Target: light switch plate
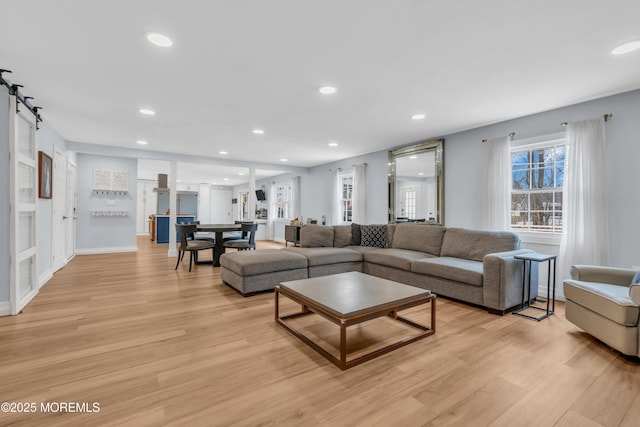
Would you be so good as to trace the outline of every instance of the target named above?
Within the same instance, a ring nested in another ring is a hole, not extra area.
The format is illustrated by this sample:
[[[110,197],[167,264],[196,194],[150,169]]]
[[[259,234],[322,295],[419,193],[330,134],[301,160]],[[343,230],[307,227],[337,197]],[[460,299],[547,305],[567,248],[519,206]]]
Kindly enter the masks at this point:
[[[116,200],[112,199],[107,199],[106,203],[108,207],[109,206],[115,206],[116,204]]]

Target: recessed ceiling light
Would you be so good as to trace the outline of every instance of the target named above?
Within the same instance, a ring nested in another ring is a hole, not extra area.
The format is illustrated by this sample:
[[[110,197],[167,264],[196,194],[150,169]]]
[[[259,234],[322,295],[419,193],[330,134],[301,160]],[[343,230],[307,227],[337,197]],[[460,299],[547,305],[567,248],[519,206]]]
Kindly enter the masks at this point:
[[[335,87],[331,86],[323,86],[318,89],[319,92],[323,94],[332,94],[336,93],[337,89]]]
[[[147,145],[148,143],[148,142],[143,140],[139,140],[135,142],[137,142],[137,144],[143,145]]]
[[[154,115],[156,114],[154,110],[148,109],[143,109],[145,108],[141,109],[140,108],[139,112],[144,115]]]
[[[223,155],[227,155],[229,153],[226,151],[219,151],[219,154]]]
[[[162,34],[156,33],[147,33],[146,36],[147,40],[153,44],[160,47],[168,47],[172,46],[173,43],[171,39],[166,36]]]
[[[338,145],[338,143],[336,142],[330,142],[328,145],[331,147],[337,147]]]
[[[244,173],[243,172],[239,172],[238,175],[240,176],[244,176]]]
[[[640,40],[636,40],[621,45],[612,50],[612,54],[616,55],[620,55],[632,52],[638,49],[640,49]]]
[[[225,178],[222,180],[226,181],[229,181],[229,178]]]
[[[423,176],[425,174],[423,172],[419,172],[418,174],[419,176]]]
[[[416,120],[421,120],[427,117],[426,116],[425,114],[415,114],[411,116],[411,119]]]
[[[413,155],[408,158],[412,159],[416,159],[419,157],[417,155]]]
[[[176,179],[176,182],[181,182],[181,180],[180,179]]]
[[[262,135],[260,134],[264,134],[264,130],[260,129],[255,129],[251,131],[253,132],[251,133]]]
[[[286,162],[289,160],[286,158],[281,158],[280,161],[282,162]]]

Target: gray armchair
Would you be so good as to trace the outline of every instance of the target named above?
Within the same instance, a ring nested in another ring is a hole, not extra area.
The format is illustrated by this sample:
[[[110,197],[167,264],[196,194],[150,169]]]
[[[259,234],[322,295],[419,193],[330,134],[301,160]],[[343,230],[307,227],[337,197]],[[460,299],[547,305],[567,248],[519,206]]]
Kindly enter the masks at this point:
[[[639,339],[640,295],[640,284],[631,284],[632,280],[637,272],[630,269],[581,265],[571,266],[571,273],[572,279],[563,281],[564,291],[566,299],[566,319],[608,345],[626,355],[635,356],[640,356]]]

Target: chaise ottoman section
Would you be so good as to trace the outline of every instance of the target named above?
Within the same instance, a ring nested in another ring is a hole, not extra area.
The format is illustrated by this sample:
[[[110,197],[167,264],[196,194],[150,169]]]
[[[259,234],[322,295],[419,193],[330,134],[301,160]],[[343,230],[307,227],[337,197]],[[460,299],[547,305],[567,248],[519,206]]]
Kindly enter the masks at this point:
[[[222,281],[226,284],[232,286],[244,296],[248,296],[257,292],[274,289],[281,282],[308,278],[308,261],[305,256],[279,249],[263,249],[251,251],[241,251],[225,253],[220,258]]]
[[[301,255],[308,259],[308,274],[309,278],[348,272],[354,271],[363,272],[363,257],[362,253],[351,249],[330,247],[288,247],[281,250]]]

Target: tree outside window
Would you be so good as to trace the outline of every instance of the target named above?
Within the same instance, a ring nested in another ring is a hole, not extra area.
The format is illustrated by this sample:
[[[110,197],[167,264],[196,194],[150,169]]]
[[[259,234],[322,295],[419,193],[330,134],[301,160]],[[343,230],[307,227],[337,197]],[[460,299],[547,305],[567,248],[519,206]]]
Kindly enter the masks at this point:
[[[512,150],[511,230],[562,233],[563,219],[563,211],[562,194],[564,178],[566,148],[564,142],[560,143],[538,144],[534,147],[519,147]]]

